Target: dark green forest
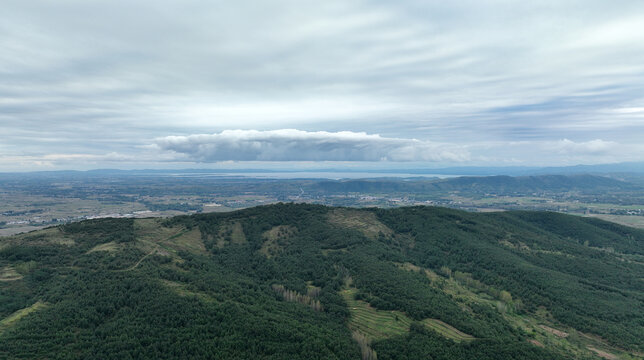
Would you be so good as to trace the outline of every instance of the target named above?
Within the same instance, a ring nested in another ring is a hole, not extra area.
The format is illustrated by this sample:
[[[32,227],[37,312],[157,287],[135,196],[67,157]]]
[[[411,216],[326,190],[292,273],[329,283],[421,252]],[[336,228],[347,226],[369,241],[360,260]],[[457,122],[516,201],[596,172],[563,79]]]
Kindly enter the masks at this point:
[[[644,347],[644,232],[595,219],[545,212],[472,213],[437,207],[415,207],[391,209],[351,209],[299,204],[275,204],[226,213],[200,214],[163,219],[104,219],[83,221],[0,239],[0,358],[5,359],[171,359],[176,358],[215,359],[592,359],[602,352],[621,358],[641,358]]]

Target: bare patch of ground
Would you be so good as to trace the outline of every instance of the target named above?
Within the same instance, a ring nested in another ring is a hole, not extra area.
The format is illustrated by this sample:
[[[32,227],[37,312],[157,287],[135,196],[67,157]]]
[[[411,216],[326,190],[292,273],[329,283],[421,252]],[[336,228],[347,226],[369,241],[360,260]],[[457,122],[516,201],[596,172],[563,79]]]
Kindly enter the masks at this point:
[[[587,348],[597,354],[599,357],[610,360],[615,360],[619,358],[615,355],[596,348],[591,346],[587,346]]]
[[[539,325],[539,327],[548,332],[553,334],[558,337],[563,338],[567,337],[570,335],[568,333],[563,331],[552,328],[545,325]]]
[[[528,342],[536,346],[544,348],[545,346],[540,342],[536,340],[532,339],[528,339]]]

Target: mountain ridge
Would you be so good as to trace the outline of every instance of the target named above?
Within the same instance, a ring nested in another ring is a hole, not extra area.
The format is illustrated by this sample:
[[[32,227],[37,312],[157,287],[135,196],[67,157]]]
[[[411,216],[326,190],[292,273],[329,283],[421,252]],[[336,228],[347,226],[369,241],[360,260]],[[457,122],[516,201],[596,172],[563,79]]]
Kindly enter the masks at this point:
[[[383,209],[331,208],[317,205],[277,204],[218,214],[201,214],[164,219],[102,219],[69,224],[0,240],[0,263],[5,281],[0,282],[0,298],[7,300],[0,309],[0,319],[15,319],[0,329],[0,353],[9,358],[52,357],[82,357],[95,355],[170,358],[181,356],[235,358],[356,358],[377,354],[378,359],[427,357],[430,353],[435,358],[592,358],[593,348],[620,356],[636,357],[641,348],[644,293],[640,279],[644,273],[644,231],[597,220],[553,213],[521,211],[479,214],[434,207]]]

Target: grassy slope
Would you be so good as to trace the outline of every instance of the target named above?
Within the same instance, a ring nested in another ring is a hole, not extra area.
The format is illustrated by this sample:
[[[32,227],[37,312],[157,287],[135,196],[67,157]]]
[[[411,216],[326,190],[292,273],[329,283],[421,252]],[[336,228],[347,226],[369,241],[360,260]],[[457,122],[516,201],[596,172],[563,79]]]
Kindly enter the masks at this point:
[[[0,321],[0,334],[11,327],[23,318],[35,312],[47,307],[47,304],[39,301],[32,305],[23,309],[17,311],[5,318]]]
[[[431,270],[421,268],[409,263],[397,264],[400,268],[410,271],[422,272],[429,278],[433,286],[441,289],[453,297],[456,301],[465,306],[475,303],[497,307],[508,323],[527,334],[529,341],[536,345],[555,349],[563,353],[578,356],[588,356],[591,348],[602,351],[606,354],[626,359],[633,358],[634,354],[612,346],[599,337],[586,334],[556,321],[546,309],[540,309],[533,313],[518,313],[512,309],[512,303],[506,303],[489,295],[489,288],[478,288],[472,287],[452,276],[442,276]],[[437,326],[440,333],[447,337],[452,333],[456,332],[451,339],[473,339],[468,335],[462,333],[446,324],[441,329],[440,322],[437,320],[430,324],[422,322],[430,327]]]
[[[393,336],[406,334],[409,330],[412,320],[402,312],[398,311],[387,311],[377,310],[364,301],[355,300],[356,288],[349,288],[341,291],[341,294],[345,300],[351,313],[349,322],[349,326],[352,330],[356,330],[367,336],[371,340],[381,340]]]
[[[409,332],[413,319],[409,318],[405,313],[393,310],[391,311],[377,310],[364,301],[356,300],[355,297],[357,290],[354,288],[348,288],[341,291],[341,294],[345,300],[351,313],[349,323],[349,327],[353,330],[359,331],[371,340],[381,340],[392,336],[403,335]],[[445,337],[458,342],[463,341],[475,340],[475,338],[456,329],[448,324],[436,319],[425,319],[420,322],[428,328],[433,330]]]

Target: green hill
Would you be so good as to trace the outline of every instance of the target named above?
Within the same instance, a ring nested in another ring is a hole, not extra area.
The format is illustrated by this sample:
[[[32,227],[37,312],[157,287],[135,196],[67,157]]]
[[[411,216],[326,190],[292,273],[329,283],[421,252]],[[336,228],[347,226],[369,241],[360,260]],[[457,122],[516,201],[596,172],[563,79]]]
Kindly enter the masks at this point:
[[[385,209],[349,209],[297,204],[277,204],[228,213],[202,214],[164,219],[111,219],[91,220],[0,239],[0,358],[101,359],[181,358],[252,359],[486,359],[642,358],[644,347],[644,232],[599,220],[552,213],[536,212],[475,213],[432,207]]]

